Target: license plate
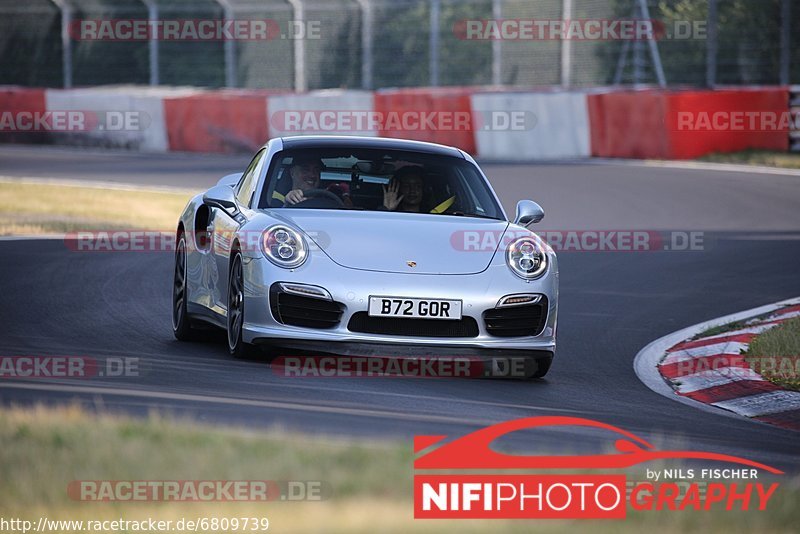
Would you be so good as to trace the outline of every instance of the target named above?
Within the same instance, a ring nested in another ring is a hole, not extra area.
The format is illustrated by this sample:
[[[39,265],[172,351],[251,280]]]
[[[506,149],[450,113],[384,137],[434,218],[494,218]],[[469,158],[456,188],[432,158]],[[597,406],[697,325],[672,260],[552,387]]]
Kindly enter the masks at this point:
[[[432,299],[370,296],[369,300],[368,315],[375,317],[416,318],[450,320],[461,320],[462,306],[462,301],[458,300]]]

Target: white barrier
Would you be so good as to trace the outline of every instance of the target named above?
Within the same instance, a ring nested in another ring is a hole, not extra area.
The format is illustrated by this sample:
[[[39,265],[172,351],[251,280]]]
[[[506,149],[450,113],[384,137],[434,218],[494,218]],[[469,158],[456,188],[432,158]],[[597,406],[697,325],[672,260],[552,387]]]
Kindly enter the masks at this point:
[[[590,134],[587,97],[581,93],[478,93],[471,96],[472,111],[486,118],[499,115],[504,117],[525,114],[522,125],[515,130],[513,122],[508,128],[493,127],[489,124],[484,124],[475,131],[478,158],[489,159],[521,161],[590,157]]]
[[[366,114],[374,110],[374,94],[368,91],[342,90],[325,90],[301,94],[274,95],[268,97],[269,131],[270,137],[305,135],[350,135],[377,136],[378,132],[367,124]],[[349,111],[354,113],[341,113]]]
[[[134,87],[98,87],[68,90],[58,90],[48,89],[45,94],[46,106],[47,111],[83,111],[87,128],[78,132],[59,133],[56,138],[59,143],[124,148],[148,152],[166,152],[169,148],[164,113],[163,98],[171,96],[182,96],[199,92],[194,89]]]

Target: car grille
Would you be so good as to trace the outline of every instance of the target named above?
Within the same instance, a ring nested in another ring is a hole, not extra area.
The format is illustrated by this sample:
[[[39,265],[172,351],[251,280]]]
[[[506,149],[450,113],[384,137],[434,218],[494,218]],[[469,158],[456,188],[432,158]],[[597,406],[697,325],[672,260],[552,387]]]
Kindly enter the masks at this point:
[[[272,313],[276,320],[282,324],[301,327],[324,329],[334,328],[339,325],[344,307],[340,303],[309,297],[280,292],[272,291],[270,295],[270,305]]]
[[[540,334],[544,328],[547,315],[548,303],[543,295],[539,303],[491,309],[484,312],[483,317],[486,329],[488,334],[497,337],[509,337],[536,336]]]
[[[402,318],[370,317],[367,312],[356,312],[351,318],[348,325],[348,329],[353,332],[401,336],[428,337],[457,338],[478,337],[478,326],[476,320],[466,316],[459,320],[416,319]]]

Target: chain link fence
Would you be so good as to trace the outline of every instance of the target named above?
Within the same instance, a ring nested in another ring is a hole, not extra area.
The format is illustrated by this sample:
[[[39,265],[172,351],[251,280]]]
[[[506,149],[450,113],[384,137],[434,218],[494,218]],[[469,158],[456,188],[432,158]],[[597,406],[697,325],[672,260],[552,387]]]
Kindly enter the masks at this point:
[[[510,87],[587,87],[617,84],[657,84],[675,86],[800,83],[800,44],[792,41],[791,28],[800,27],[800,0],[145,0],[0,0],[0,84],[51,87],[136,84],[300,90],[335,88],[375,89],[390,87],[488,85]],[[144,38],[130,39],[118,31],[110,35],[81,35],[82,23],[110,22],[117,31],[120,21],[220,22],[268,21],[270,38],[162,38],[154,32]],[[570,39],[561,38],[558,27],[577,23],[581,31],[596,27],[613,28],[613,22],[651,20],[657,39],[572,34]],[[542,23],[536,36],[522,35],[526,22]]]

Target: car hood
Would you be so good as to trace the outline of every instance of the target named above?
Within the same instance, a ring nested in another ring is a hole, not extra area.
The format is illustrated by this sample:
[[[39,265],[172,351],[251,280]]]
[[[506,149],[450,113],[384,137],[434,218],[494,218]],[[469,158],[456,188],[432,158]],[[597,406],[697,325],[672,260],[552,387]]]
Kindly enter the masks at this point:
[[[437,274],[446,275],[473,274],[484,271],[492,260],[499,242],[509,223],[497,220],[425,214],[341,210],[281,209],[271,211],[274,217],[282,219],[300,229],[337,264],[352,269],[409,274]],[[470,246],[464,246],[465,237]]]

